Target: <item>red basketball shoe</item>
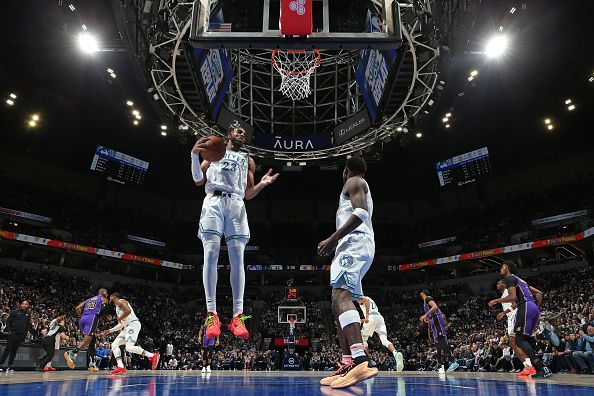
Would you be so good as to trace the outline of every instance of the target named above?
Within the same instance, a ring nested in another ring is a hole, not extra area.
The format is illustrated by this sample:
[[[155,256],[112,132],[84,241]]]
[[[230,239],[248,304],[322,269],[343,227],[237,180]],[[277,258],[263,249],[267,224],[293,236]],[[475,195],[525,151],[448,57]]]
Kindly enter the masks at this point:
[[[525,369],[516,375],[520,376],[529,376],[533,375],[537,373],[536,369],[532,366],[528,366],[524,368]]]
[[[117,367],[117,368],[111,371],[110,374],[112,375],[121,374],[125,374],[127,371],[125,367]]]
[[[154,353],[153,357],[149,359],[151,363],[151,369],[154,370],[156,369],[159,362],[160,356],[160,354],[158,353]]]
[[[211,338],[219,336],[221,331],[220,328],[221,325],[217,314],[210,312],[209,311],[206,321],[206,336],[207,338]]]
[[[252,315],[245,315],[242,313],[240,313],[231,320],[233,321],[229,324],[228,329],[233,332],[234,335],[240,338],[247,339],[249,338],[249,333],[245,325],[245,320],[250,319]]]

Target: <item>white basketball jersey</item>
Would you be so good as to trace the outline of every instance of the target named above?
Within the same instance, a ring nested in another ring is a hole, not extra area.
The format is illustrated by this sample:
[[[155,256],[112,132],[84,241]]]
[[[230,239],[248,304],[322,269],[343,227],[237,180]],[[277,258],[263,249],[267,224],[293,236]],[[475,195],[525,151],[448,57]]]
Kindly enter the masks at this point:
[[[502,307],[504,311],[509,309],[510,311],[511,312],[507,313],[508,316],[514,313],[515,311],[516,310],[512,310],[512,303],[510,302],[506,302],[508,303],[501,303]],[[508,296],[508,292],[506,288],[502,294],[501,298],[504,298]]]
[[[129,325],[130,323],[134,321],[138,321],[138,319],[133,309],[130,304],[129,302],[128,304],[131,311],[129,315],[121,322],[120,323],[124,325],[124,327]],[[124,313],[124,310],[123,310],[119,307],[116,304],[116,314],[119,319]]]
[[[224,158],[217,162],[212,162],[207,170],[206,175],[207,179],[205,189],[207,193],[212,193],[216,190],[230,193],[234,193],[244,198],[249,168],[248,158],[248,154],[230,150],[226,150]]]
[[[340,195],[339,200],[339,205],[336,216],[336,229],[339,229],[348,219],[353,213],[353,208],[349,197],[345,195],[343,190]],[[366,199],[368,210],[369,216],[368,220],[364,222],[356,228],[353,232],[359,232],[369,234],[373,236],[374,234],[371,220],[373,211],[373,202],[369,186],[365,180],[364,181],[367,187]]]
[[[380,315],[380,313],[376,303],[370,298],[368,297],[363,297],[368,299],[370,304],[370,309],[368,315]],[[363,307],[365,307],[364,304]]]

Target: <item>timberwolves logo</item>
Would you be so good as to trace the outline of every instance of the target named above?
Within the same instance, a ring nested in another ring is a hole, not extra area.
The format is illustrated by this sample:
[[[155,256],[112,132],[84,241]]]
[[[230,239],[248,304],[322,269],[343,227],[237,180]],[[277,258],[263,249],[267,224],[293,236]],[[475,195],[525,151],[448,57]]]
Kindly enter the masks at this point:
[[[345,255],[341,257],[339,261],[340,266],[346,269],[347,269],[351,268],[354,264],[354,260],[352,256],[350,255]]]

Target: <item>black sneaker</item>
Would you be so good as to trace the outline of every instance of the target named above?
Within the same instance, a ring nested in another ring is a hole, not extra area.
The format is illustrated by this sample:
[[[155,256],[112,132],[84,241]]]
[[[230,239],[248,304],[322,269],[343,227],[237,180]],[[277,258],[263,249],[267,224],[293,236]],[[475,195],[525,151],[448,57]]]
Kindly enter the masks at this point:
[[[548,378],[552,376],[552,372],[551,371],[548,367],[544,367],[542,371],[538,371],[535,375],[532,376],[532,378]]]

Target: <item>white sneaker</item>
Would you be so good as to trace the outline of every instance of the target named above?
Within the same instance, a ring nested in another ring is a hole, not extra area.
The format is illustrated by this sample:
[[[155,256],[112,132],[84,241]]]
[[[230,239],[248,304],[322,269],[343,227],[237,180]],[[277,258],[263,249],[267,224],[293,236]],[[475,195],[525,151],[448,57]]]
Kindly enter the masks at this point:
[[[395,355],[396,363],[396,368],[397,372],[399,372],[403,371],[404,365],[403,354],[400,352],[396,352],[396,357]]]
[[[208,367],[207,365],[207,369],[206,367],[208,373],[211,373],[211,369],[210,365]]]
[[[439,374],[445,374],[445,370],[444,366],[440,366],[440,367],[438,371]]]
[[[205,373],[206,372],[206,368],[204,366],[201,371],[201,373]]]

